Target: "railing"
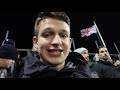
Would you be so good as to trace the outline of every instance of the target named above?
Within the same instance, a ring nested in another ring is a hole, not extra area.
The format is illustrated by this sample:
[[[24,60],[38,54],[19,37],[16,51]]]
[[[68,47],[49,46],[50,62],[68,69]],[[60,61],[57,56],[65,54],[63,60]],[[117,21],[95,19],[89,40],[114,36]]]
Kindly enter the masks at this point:
[[[118,56],[120,54],[109,54],[112,56]],[[95,55],[97,53],[89,53],[89,55]]]

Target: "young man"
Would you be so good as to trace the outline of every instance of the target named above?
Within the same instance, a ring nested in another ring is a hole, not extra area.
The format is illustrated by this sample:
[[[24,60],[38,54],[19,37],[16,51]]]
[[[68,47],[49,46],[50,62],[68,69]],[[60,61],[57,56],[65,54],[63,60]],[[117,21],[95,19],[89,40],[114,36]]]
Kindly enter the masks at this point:
[[[118,61],[114,62],[110,57],[110,55],[107,48],[103,46],[99,46],[97,50],[98,54],[99,61],[97,61],[97,63],[93,65],[92,70],[95,70],[98,74],[100,78],[116,78],[117,77],[118,78],[119,77],[120,79],[120,75],[118,76],[119,72],[120,72],[118,67],[115,66],[120,65],[120,63]]]
[[[70,52],[71,44],[72,40],[70,37],[70,20],[66,13],[62,12],[41,12],[36,20],[34,29],[35,31],[35,35],[33,38],[33,44],[36,45],[37,45],[37,51],[39,54],[39,55],[34,53],[34,51],[29,51],[27,56],[22,60],[25,60],[23,73],[21,77],[24,78],[44,78],[48,77],[63,78],[83,78],[90,77],[85,75],[82,72],[77,70],[75,65],[71,62],[65,62],[70,60],[66,60]]]

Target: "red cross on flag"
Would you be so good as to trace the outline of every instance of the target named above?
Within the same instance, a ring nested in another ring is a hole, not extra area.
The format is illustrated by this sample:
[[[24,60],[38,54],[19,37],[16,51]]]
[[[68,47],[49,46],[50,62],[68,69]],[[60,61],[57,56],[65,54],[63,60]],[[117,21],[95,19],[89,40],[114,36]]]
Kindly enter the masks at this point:
[[[94,26],[84,29],[80,30],[81,34],[81,37],[87,37],[95,33],[97,33],[97,31],[95,25],[92,25]]]

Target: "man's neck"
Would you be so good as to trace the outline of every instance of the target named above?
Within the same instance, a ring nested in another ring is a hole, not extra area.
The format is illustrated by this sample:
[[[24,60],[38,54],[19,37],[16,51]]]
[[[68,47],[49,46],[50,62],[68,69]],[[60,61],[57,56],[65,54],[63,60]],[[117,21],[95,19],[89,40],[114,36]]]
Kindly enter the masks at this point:
[[[65,61],[58,65],[51,65],[45,62],[40,58],[40,61],[46,64],[46,65],[50,65],[52,67],[56,70],[59,71],[64,68],[65,64]]]
[[[54,70],[55,68],[58,72],[59,71],[64,68],[65,64],[65,62],[62,63],[58,65],[54,66]]]

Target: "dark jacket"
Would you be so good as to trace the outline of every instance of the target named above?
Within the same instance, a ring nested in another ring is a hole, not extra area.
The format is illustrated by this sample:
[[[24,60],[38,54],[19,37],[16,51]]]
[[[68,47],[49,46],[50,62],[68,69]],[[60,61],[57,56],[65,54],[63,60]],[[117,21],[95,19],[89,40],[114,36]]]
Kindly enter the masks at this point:
[[[92,78],[90,74],[88,73],[87,72],[87,67],[85,63],[81,61],[82,62],[78,62],[80,60],[76,60],[76,62],[73,62],[78,58],[74,58],[75,59],[73,60],[69,60],[72,59],[73,56],[71,53],[66,60],[66,62],[65,66],[62,70],[58,71],[53,68],[49,65],[46,64],[40,61],[40,59],[39,55],[38,55],[35,53],[31,51],[28,51],[27,56],[23,58],[24,63],[24,67],[21,71],[21,75],[19,75],[23,78],[47,78],[45,77],[50,78]],[[77,62],[79,63],[83,66],[81,66],[81,70],[79,69],[76,63]]]
[[[93,71],[90,67],[88,63],[81,54],[80,54],[76,52],[72,52],[74,53],[70,53],[67,59],[69,61],[73,62],[76,66],[77,70],[78,70],[83,73],[89,77],[94,78],[99,78],[99,77],[96,71]]]
[[[18,78],[19,76],[19,69],[20,71],[18,61],[19,60],[15,60],[14,66],[13,64],[11,67],[4,69],[6,68],[0,68],[0,78]]]
[[[100,59],[97,63],[92,66],[92,70],[96,71],[98,74],[100,78],[115,78],[115,68],[112,63],[107,61],[108,62],[101,60]]]

